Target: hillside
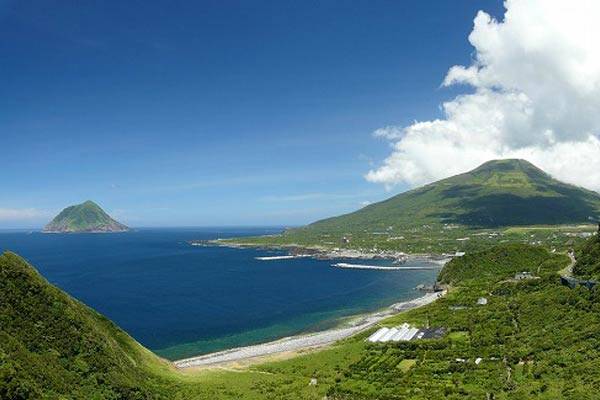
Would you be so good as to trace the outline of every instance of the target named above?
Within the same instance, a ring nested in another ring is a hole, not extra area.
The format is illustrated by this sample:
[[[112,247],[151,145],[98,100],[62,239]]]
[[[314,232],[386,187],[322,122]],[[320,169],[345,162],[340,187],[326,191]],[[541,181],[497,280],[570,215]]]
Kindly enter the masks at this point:
[[[342,399],[598,399],[594,388],[599,386],[600,358],[597,351],[600,317],[598,304],[599,292],[586,289],[571,289],[560,284],[557,271],[569,262],[564,255],[551,254],[537,247],[508,244],[455,259],[444,267],[442,277],[454,285],[447,297],[427,307],[394,317],[384,324],[389,327],[405,322],[447,328],[447,335],[442,339],[367,346],[353,362],[338,373],[341,378],[329,391],[329,398]],[[521,281],[507,280],[517,270],[532,271],[538,278]],[[488,304],[477,303],[482,296]]]
[[[68,207],[63,210],[48,224],[44,227],[43,231],[49,233],[67,233],[90,232],[120,232],[129,231],[128,227],[114,220],[95,203],[89,200],[84,203]]]
[[[554,272],[557,268],[549,260],[553,260],[545,249],[516,243],[511,243],[493,247],[489,249],[455,258],[444,266],[438,277],[439,282],[450,284],[460,284],[472,280],[481,280],[492,281],[514,276],[516,272],[528,271],[535,275],[546,271]]]
[[[387,200],[370,205],[352,213],[315,222],[302,229],[314,231],[341,231],[384,230],[391,226],[395,227],[402,226],[407,227],[435,223],[457,224],[475,228],[539,224],[550,225],[587,222],[589,217],[600,212],[600,194],[558,181],[525,160],[495,160],[488,162],[469,172],[442,180],[395,196]]]
[[[600,280],[600,234],[597,234],[586,241],[576,252],[576,257],[577,261],[573,270],[574,274],[580,277],[588,279]]]
[[[0,256],[0,399],[45,399],[65,398],[90,399],[94,398],[137,399],[154,398],[158,388],[156,380],[149,380],[148,368],[164,368],[162,362],[107,319],[50,284],[32,267],[23,259],[13,253],[5,253]]]

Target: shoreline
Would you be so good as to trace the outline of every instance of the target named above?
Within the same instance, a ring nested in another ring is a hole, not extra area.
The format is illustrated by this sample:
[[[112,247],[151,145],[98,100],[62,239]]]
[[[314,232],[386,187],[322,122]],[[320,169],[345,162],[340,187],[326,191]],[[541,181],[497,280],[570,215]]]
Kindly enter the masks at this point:
[[[369,265],[359,264],[339,263],[335,263],[330,266],[337,268],[346,269],[373,270],[388,271],[413,270],[437,270],[442,268],[442,266],[429,267],[423,266],[387,266]]]
[[[188,241],[188,245],[201,247],[208,246],[213,246],[242,249],[259,249],[275,251],[287,251],[288,256],[260,257],[262,259],[276,259],[281,257],[290,258],[297,258],[310,257],[323,260],[345,259],[362,260],[392,260],[399,263],[403,263],[409,260],[416,260],[420,259],[442,264],[443,265],[455,255],[443,254],[411,254],[400,251],[388,250],[373,251],[345,248],[331,248],[315,245],[283,244],[260,244],[239,242],[237,243],[228,241],[231,239],[213,239],[211,240],[192,240]]]
[[[260,344],[240,347],[173,361],[172,363],[177,369],[182,370],[197,368],[217,367],[234,363],[246,363],[255,360],[262,360],[266,357],[270,357],[325,347],[338,341],[355,335],[374,326],[381,321],[391,316],[429,304],[446,294],[445,291],[429,293],[411,300],[395,303],[382,310],[357,317],[354,321],[350,322],[348,326],[332,328],[324,331],[303,334],[287,337],[273,341]]]

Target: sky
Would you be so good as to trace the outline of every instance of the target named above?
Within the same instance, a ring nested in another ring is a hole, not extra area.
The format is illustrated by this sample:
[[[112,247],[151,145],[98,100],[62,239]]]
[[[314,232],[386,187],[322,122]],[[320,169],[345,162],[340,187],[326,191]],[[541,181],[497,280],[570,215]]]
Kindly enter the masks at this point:
[[[598,2],[581,0],[578,8],[554,0],[522,0],[386,1],[46,1],[0,1],[0,138],[3,150],[0,159],[0,228],[39,228],[64,207],[92,198],[117,219],[132,226],[297,225],[353,210],[427,182],[471,169],[491,158],[521,157],[529,159],[559,178],[596,190],[600,189],[600,100],[600,49],[593,38],[600,37],[595,21],[600,15]]]

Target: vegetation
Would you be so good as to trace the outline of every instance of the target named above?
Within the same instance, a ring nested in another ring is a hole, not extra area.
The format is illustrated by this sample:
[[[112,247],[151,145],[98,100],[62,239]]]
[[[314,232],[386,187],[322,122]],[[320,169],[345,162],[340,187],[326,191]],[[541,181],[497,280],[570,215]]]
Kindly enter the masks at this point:
[[[577,261],[573,272],[578,276],[588,279],[600,280],[600,235],[595,235],[585,242],[580,247],[576,252]]]
[[[401,251],[411,254],[437,254],[461,252],[475,252],[501,244],[508,243],[518,243],[543,246],[549,250],[566,251],[581,243],[595,231],[596,227],[590,224],[580,225],[536,226],[524,226],[493,229],[471,229],[463,226],[453,225],[442,226],[426,225],[419,228],[412,228],[405,231],[401,234],[390,232],[371,234],[367,233],[351,234],[342,232],[314,235],[301,231],[296,231],[292,234],[287,232],[281,235],[236,238],[220,241],[228,244],[255,246],[272,246],[276,247],[295,246],[326,249],[331,248],[348,248],[371,252],[385,250]],[[344,237],[350,241],[342,241]]]
[[[38,273],[21,258],[11,252],[0,255],[0,399],[58,398],[62,395],[71,398],[122,398],[127,399],[152,398],[153,383],[141,384],[147,377],[149,368],[167,368],[167,364],[162,362],[107,319],[69,296],[43,279]]]
[[[565,249],[573,244],[573,238],[560,233],[553,226],[568,225],[577,234],[581,224],[586,224],[586,231],[594,231],[588,219],[600,213],[600,194],[557,181],[525,160],[499,160],[488,162],[472,171],[452,177],[403,193],[381,202],[370,205],[352,213],[319,221],[301,228],[291,229],[280,235],[255,238],[242,238],[231,240],[236,243],[264,245],[283,245],[296,244],[304,246],[349,247],[360,249],[397,250],[413,253],[436,253],[479,250],[502,242],[516,240],[533,244],[542,241],[560,249]],[[520,227],[541,228],[528,236]]]
[[[347,339],[329,349],[281,361],[274,361],[235,371],[218,370],[182,373],[174,371],[107,320],[46,282],[23,260],[13,254],[4,254],[0,259],[0,399],[70,398],[98,399],[302,399],[438,399],[600,399],[596,390],[600,385],[600,291],[562,286],[557,272],[570,262],[566,255],[549,253],[543,248],[520,244],[504,244],[483,251],[456,258],[444,267],[439,278],[451,286],[448,295],[433,304],[386,319],[382,325],[393,326],[406,322],[419,326],[443,327],[448,332],[443,338],[390,343],[368,343],[364,340],[372,331]],[[579,250],[579,260],[598,259],[594,239]],[[536,278],[516,282],[510,279],[516,271],[530,271]],[[478,297],[487,297],[488,305],[477,305]],[[308,385],[312,378],[317,379],[317,385]]]
[[[579,223],[588,221],[588,218],[600,210],[600,197],[597,193],[557,181],[544,172],[525,160],[498,160],[487,162],[474,170],[463,174],[452,177],[400,194],[382,202],[367,206],[357,212],[316,222],[305,228],[316,231],[327,231],[343,229],[354,231],[366,228],[378,230],[385,230],[390,226],[398,225],[405,226],[441,223],[457,224],[472,227],[491,227],[523,225]]]
[[[344,399],[440,399],[444,398],[457,399],[589,399],[598,398],[595,388],[600,384],[600,379],[596,372],[600,367],[600,358],[597,350],[600,319],[599,292],[585,289],[573,290],[559,284],[558,278],[548,269],[535,279],[514,283],[505,279],[498,281],[477,278],[470,275],[444,299],[431,306],[387,322],[391,325],[406,320],[446,327],[451,332],[446,338],[380,346],[367,346],[361,360],[344,369],[340,382],[330,389],[331,398]],[[399,373],[397,367],[406,359],[418,361],[408,372]],[[547,257],[546,265],[564,265],[566,259],[558,257]],[[475,304],[478,296],[485,296],[490,301],[485,306]],[[460,276],[465,267],[460,263],[449,266],[458,268],[456,276]],[[480,255],[486,264],[488,254],[496,260],[499,252]],[[524,259],[523,270],[536,256],[528,255]]]
[[[53,219],[44,229],[45,232],[65,232],[69,233],[80,232],[116,232],[127,231],[128,227],[114,220],[95,203],[89,200],[81,204],[71,206],[66,208]]]
[[[442,270],[438,278],[439,282],[451,284],[462,284],[474,280],[485,282],[499,280],[503,278],[511,277],[516,273],[525,271],[537,275],[548,271],[552,272],[556,270],[555,258],[549,258],[546,250],[540,247],[534,247],[518,244],[501,245],[479,253],[468,254],[455,260]]]

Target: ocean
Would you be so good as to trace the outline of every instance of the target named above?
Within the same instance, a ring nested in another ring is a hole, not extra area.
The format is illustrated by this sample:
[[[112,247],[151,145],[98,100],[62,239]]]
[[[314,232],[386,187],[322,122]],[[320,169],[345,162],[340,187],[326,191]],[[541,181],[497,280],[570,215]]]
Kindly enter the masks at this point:
[[[420,293],[414,289],[419,283],[432,284],[435,280],[438,270],[383,271],[333,268],[331,264],[348,260],[317,260],[308,258],[262,261],[254,257],[282,255],[282,251],[191,246],[186,241],[274,233],[282,230],[277,228],[185,228],[153,229],[147,228],[126,233],[106,234],[47,234],[25,231],[0,231],[0,251],[10,250],[24,257],[49,281],[109,318],[145,346],[162,356],[172,360],[230,348],[264,342],[299,333],[330,328],[346,317],[379,309],[393,303],[418,297]],[[414,259],[407,264],[429,263]],[[386,261],[368,261],[383,265]]]

